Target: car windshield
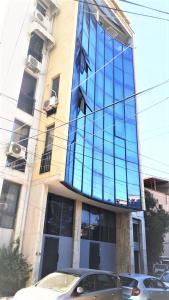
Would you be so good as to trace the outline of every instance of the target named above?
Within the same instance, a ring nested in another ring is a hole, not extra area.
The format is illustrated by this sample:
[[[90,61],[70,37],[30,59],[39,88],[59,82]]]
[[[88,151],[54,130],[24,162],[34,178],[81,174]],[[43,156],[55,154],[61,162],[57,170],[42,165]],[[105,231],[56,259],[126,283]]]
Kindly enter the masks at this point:
[[[77,275],[70,274],[57,272],[58,273],[53,273],[45,277],[39,282],[35,285],[41,288],[51,289],[56,291],[63,292],[64,292],[70,289],[72,286],[79,278]]]

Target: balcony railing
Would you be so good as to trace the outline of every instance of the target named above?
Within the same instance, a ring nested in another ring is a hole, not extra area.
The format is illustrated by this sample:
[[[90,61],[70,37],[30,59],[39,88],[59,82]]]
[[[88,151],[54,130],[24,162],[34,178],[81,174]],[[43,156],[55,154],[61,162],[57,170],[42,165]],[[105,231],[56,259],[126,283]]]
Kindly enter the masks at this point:
[[[21,92],[19,96],[18,103],[17,107],[24,111],[25,112],[31,115],[35,114],[34,113],[35,98],[34,100],[34,98],[28,95],[24,94]]]
[[[8,156],[7,159],[6,163],[6,167],[10,167],[10,168],[21,172],[25,172],[26,164],[26,159],[18,159],[11,156]]]
[[[43,173],[48,172],[50,171],[51,163],[52,151],[47,152],[43,153],[41,159],[40,174]]]

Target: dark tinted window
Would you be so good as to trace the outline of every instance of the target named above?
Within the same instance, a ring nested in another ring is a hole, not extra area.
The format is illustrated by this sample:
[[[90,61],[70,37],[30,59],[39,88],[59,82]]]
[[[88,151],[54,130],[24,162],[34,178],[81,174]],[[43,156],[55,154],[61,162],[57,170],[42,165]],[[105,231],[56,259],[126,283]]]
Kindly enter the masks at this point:
[[[115,214],[108,211],[103,210],[99,208],[95,208],[91,206],[84,204],[83,203],[82,218],[82,236],[80,236],[84,239],[87,239],[101,241],[115,243],[116,241],[116,227]]]
[[[146,288],[155,288],[160,289],[165,287],[165,286],[162,281],[159,280],[154,278],[149,278],[145,280],[144,279],[144,284]]]
[[[122,276],[120,276],[120,281],[122,286],[132,287],[133,288],[137,288],[138,282],[136,279]]]
[[[1,193],[0,204],[0,227],[8,228],[10,229],[14,228],[14,223],[16,215],[17,207],[21,186],[21,185],[5,180],[4,180]]]
[[[49,194],[47,208],[46,218],[45,233],[48,234],[66,236],[72,236],[73,226],[73,219],[74,205],[73,201],[58,196],[53,194]]]
[[[32,115],[34,110],[34,101],[35,103],[34,97],[35,93],[36,85],[37,80],[33,77],[27,73],[25,71],[23,77],[22,81],[21,88],[18,101],[18,108],[19,108],[27,113]]]
[[[52,85],[51,96],[57,96],[58,98],[59,86],[60,76],[56,77],[58,78],[53,79]]]
[[[113,288],[117,287],[117,281],[116,277],[107,275],[105,274],[100,274],[98,275],[97,276],[97,290],[102,290],[106,289]]]
[[[96,290],[96,275],[90,275],[88,276],[87,276],[83,279],[82,280],[79,284],[79,286],[83,288],[84,289],[84,293],[87,293],[92,292]]]
[[[52,151],[53,143],[54,133],[54,129],[55,125],[54,124],[48,127],[47,128],[46,135],[45,146],[44,153],[51,151]]]
[[[31,37],[28,51],[28,55],[32,55],[35,58],[40,62],[42,61],[42,53],[44,41],[36,34],[34,32]]]
[[[133,223],[133,236],[134,242],[139,242],[139,223]]]

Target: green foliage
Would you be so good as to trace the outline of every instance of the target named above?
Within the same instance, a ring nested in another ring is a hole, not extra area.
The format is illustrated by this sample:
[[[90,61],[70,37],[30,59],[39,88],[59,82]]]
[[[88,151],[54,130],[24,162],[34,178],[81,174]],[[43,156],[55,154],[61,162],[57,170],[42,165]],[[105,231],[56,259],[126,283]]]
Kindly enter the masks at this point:
[[[169,230],[169,215],[165,210],[158,208],[157,202],[158,204],[158,202],[149,191],[145,190],[146,210],[144,214],[145,214],[146,237],[147,251],[148,269],[149,273],[153,273],[153,265],[154,263],[158,263],[163,252],[163,244],[165,236],[165,235]]]
[[[29,277],[29,273],[31,272],[31,269],[23,255],[19,251],[19,239],[18,239],[14,242],[10,243],[10,245],[6,247],[4,245],[0,250],[0,296],[11,296],[15,294],[18,290],[24,287]]]

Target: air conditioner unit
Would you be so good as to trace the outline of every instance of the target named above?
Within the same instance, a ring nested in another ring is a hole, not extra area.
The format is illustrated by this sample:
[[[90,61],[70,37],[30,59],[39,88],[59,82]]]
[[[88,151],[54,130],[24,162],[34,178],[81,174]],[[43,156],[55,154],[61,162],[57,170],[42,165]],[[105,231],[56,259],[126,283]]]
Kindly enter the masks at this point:
[[[37,73],[40,71],[41,63],[35,58],[31,55],[28,55],[26,62],[26,66],[34,72]]]
[[[18,158],[25,159],[26,153],[26,147],[20,145],[20,144],[13,142],[11,142],[9,146],[8,150],[6,154],[13,157]]]
[[[53,96],[48,99],[50,100],[46,100],[44,103],[43,110],[45,110],[47,112],[57,107],[58,103],[58,98],[55,96]]]
[[[45,18],[38,10],[35,10],[34,13],[34,19],[42,23],[44,22]]]

